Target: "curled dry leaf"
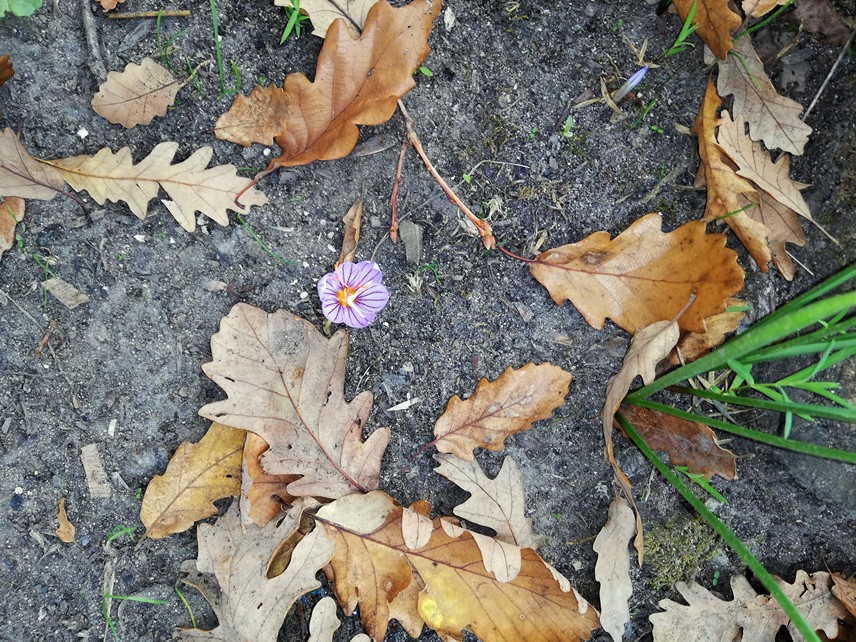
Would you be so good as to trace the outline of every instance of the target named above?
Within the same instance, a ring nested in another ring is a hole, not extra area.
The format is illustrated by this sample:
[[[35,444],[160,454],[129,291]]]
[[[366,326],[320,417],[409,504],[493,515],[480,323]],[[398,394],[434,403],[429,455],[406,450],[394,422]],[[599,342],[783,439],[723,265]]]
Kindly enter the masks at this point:
[[[757,141],[763,141],[768,149],[779,148],[791,154],[802,154],[812,128],[799,119],[804,107],[795,101],[779,95],[766,73],[763,64],[752,46],[750,36],[736,40],[731,55],[717,64],[719,69],[717,88],[721,96],[734,95],[732,112],[741,115],[748,124],[751,138]]]
[[[75,541],[75,534],[76,530],[73,524],[69,521],[65,506],[65,497],[61,498],[59,503],[57,517],[59,525],[55,532],[59,539],[65,543],[71,543]]]
[[[497,476],[493,480],[487,477],[476,460],[467,461],[450,454],[438,454],[433,458],[441,464],[434,471],[445,477],[470,494],[470,498],[453,509],[454,514],[471,522],[494,530],[498,540],[518,546],[536,549],[543,543],[544,537],[535,533],[532,527],[532,519],[525,517],[525,496],[522,476],[518,467],[511,457],[506,457]]]
[[[241,466],[245,435],[244,431],[213,423],[200,441],[195,444],[185,442],[180,445],[170,461],[164,474],[153,477],[146,490],[140,512],[140,519],[146,527],[145,536],[156,540],[188,529],[197,521],[216,514],[215,500],[239,495],[241,484]]]
[[[25,203],[24,199],[13,197],[8,197],[0,201],[0,257],[7,250],[11,248],[15,242],[15,230],[17,223],[22,221],[25,213]]]
[[[309,625],[310,636],[308,642],[332,642],[334,633],[338,630],[341,624],[336,613],[336,604],[334,599],[328,596],[321,599],[312,610],[312,613]]]
[[[18,138],[10,128],[6,128],[0,135],[0,196],[6,197],[13,196],[27,199],[50,200],[64,188],[64,179],[56,169],[37,160],[30,156]]]
[[[354,38],[358,38],[365,23],[369,10],[378,0],[301,0],[300,5],[301,13],[307,14],[312,22],[313,28],[312,34],[319,37],[324,38],[331,24],[337,19],[341,19]],[[274,0],[274,6],[291,6],[290,0]]]
[[[40,161],[40,165],[55,171],[77,191],[86,190],[98,204],[123,201],[139,219],[146,219],[149,201],[157,196],[160,188],[164,189],[173,201],[173,206],[169,210],[183,228],[192,232],[196,226],[195,212],[199,211],[221,225],[228,225],[228,211],[243,211],[234,203],[236,195],[246,187],[247,180],[237,175],[235,167],[230,164],[206,168],[213,154],[212,147],[201,147],[185,160],[176,164],[171,164],[178,149],[178,143],[166,142],[158,144],[147,157],[135,165],[129,148],[123,148],[114,154],[109,148],[103,148],[93,156],[81,156],[49,161]],[[246,206],[267,204],[267,197],[253,187],[242,194],[242,201]]]
[[[450,399],[443,414],[436,423],[434,429],[435,438],[428,446],[435,445],[440,452],[453,454],[467,461],[473,461],[473,449],[479,447],[494,451],[503,450],[505,437],[530,429],[533,422],[550,417],[555,409],[563,404],[572,376],[560,368],[551,364],[536,364],[530,363],[517,370],[508,367],[499,378],[492,382],[485,379],[480,380],[472,396],[464,401],[456,395]]]
[[[621,642],[626,624],[630,621],[629,599],[632,595],[632,586],[629,573],[630,567],[629,543],[636,531],[636,524],[633,509],[623,497],[616,497],[610,505],[607,521],[595,539],[593,548],[598,557],[595,569],[595,577],[600,585],[601,611],[601,626],[612,638],[615,642]]]
[[[118,4],[126,0],[99,0],[99,3],[105,12],[115,9]]]
[[[738,299],[732,298],[727,301],[726,311],[705,319],[705,333],[687,333],[683,335],[678,343],[676,351],[671,354],[669,359],[672,364],[687,363],[695,360],[706,354],[723,343],[725,339],[725,335],[736,330],[745,314],[745,302]]]
[[[260,460],[270,447],[263,439],[254,433],[248,432],[245,439],[243,458],[243,474],[241,478],[241,515],[259,526],[265,525],[282,511],[284,504],[293,504],[294,497],[288,493],[287,486],[298,479],[299,475],[272,475],[265,471]],[[275,496],[283,501],[276,500]]]
[[[345,262],[354,262],[354,258],[359,239],[361,226],[361,219],[363,204],[363,199],[359,198],[348,211],[343,218],[344,228],[342,247],[336,265]]]
[[[741,7],[744,13],[748,16],[757,18],[766,14],[778,6],[786,3],[789,0],[742,0]]]
[[[652,614],[649,619],[654,624],[653,637],[655,642],[708,642],[712,640],[741,640],[745,642],[774,642],[779,628],[786,625],[794,639],[802,639],[774,598],[766,595],[758,595],[743,575],[735,575],[730,579],[734,600],[726,601],[720,599],[698,584],[678,582],[675,587],[689,604],[683,605],[670,600],[661,600],[660,605],[666,612]],[[837,638],[839,630],[839,620],[846,618],[847,612],[831,593],[832,580],[829,573],[819,572],[811,575],[798,570],[794,584],[789,584],[779,578],[775,578],[776,583],[794,604],[813,630],[824,632],[828,639]]]
[[[212,525],[202,523],[197,530],[199,552],[196,564],[182,569],[190,572],[185,583],[196,588],[211,605],[218,619],[218,626],[210,631],[195,629],[179,630],[176,639],[187,641],[230,641],[275,642],[289,608],[301,595],[321,586],[314,575],[333,557],[334,545],[319,527],[300,540],[294,548],[289,565],[281,574],[269,578],[268,563],[277,548],[295,532],[301,520],[302,507],[291,510],[279,526],[274,520],[262,529],[253,525],[243,528],[236,503],[228,511]]]
[[[837,573],[832,573],[831,576],[834,584],[830,591],[837,597],[852,616],[856,618],[856,579],[852,578],[848,579]]]
[[[140,125],[147,125],[156,117],[163,117],[174,102],[180,86],[173,74],[150,58],[144,58],[140,64],[129,63],[122,72],[110,72],[91,102],[93,110],[111,123],[130,128]]]
[[[690,222],[669,233],[661,232],[661,215],[654,213],[641,217],[613,240],[607,232],[597,232],[577,243],[547,250],[530,263],[530,272],[548,291],[557,304],[569,299],[589,324],[600,330],[608,317],[630,333],[655,322],[675,317],[695,293],[695,301],[679,320],[681,329],[697,332],[704,332],[704,319],[724,310],[726,300],[742,288],[744,276],[735,252],[725,247],[725,237],[720,234],[706,234],[704,221]]]
[[[14,75],[14,68],[11,60],[8,55],[5,54],[0,56],[0,87]]]
[[[390,614],[390,602],[407,591],[417,577],[424,584],[409,607],[443,638],[459,639],[465,628],[485,642],[508,640],[576,641],[589,639],[592,630],[599,626],[597,613],[561,576],[531,549],[522,549],[506,544],[501,551],[508,557],[496,556],[489,560],[485,553],[494,549],[477,539],[491,540],[455,526],[442,519],[428,520],[425,516],[396,505],[390,497],[379,491],[363,495],[348,495],[318,510],[318,521],[337,547],[327,574],[334,583],[335,596],[346,613],[358,606],[365,631],[376,640],[383,639]],[[499,581],[497,574],[511,577],[507,582]]]
[[[741,17],[730,9],[728,0],[674,0],[674,5],[681,20],[685,22],[690,11],[695,6],[695,12],[692,23],[698,25],[696,33],[719,59],[724,59],[732,47],[731,32],[737,28],[742,22]]]
[[[344,400],[344,386],[348,333],[341,330],[328,340],[308,322],[284,311],[269,314],[253,306],[238,304],[222,319],[219,332],[212,336],[212,362],[203,365],[203,371],[228,394],[228,399],[203,406],[198,413],[215,421],[256,433],[271,446],[261,459],[266,473],[277,475],[301,475],[300,479],[289,484],[287,490],[291,495],[331,498],[377,488],[381,460],[390,436],[389,428],[378,429],[362,442],[361,433],[372,406],[373,394],[363,391],[350,402]]]
[[[413,74],[428,54],[427,39],[441,4],[439,0],[413,0],[409,5],[393,9],[386,1],[377,2],[370,10],[361,37],[355,41],[342,21],[335,21],[329,29],[318,59],[314,81],[310,82],[303,74],[289,74],[282,88],[272,85],[266,87],[256,86],[247,97],[238,96],[228,112],[219,118],[215,127],[217,137],[246,146],[255,143],[270,145],[273,140],[283,151],[269,163],[268,169],[306,164],[315,160],[329,160],[343,157],[353,149],[358,137],[357,125],[375,125],[387,121],[394,112],[398,99],[414,86]]]
[[[621,406],[621,412],[652,450],[667,451],[671,465],[686,465],[690,473],[703,475],[707,480],[716,474],[731,481],[737,477],[735,453],[719,446],[714,432],[708,426],[654,410],[632,406]]]

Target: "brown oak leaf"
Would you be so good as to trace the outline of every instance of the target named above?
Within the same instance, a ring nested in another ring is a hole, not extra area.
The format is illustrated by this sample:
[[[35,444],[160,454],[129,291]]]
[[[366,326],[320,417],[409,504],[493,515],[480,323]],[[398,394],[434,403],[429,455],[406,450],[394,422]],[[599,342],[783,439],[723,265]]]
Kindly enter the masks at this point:
[[[227,425],[256,433],[271,446],[261,459],[266,473],[278,475],[301,475],[300,479],[289,484],[286,489],[291,495],[331,498],[377,488],[381,460],[390,436],[389,428],[377,429],[363,442],[361,433],[373,404],[373,395],[365,390],[348,403],[344,397],[344,381],[347,353],[348,333],[341,330],[328,340],[305,320],[282,311],[271,314],[247,304],[238,304],[222,319],[219,331],[211,339],[213,361],[203,365],[203,371],[228,394],[228,399],[206,405],[198,412],[203,416]]]
[[[366,21],[369,10],[379,0],[300,0],[300,11],[310,17],[313,27],[312,35],[324,38],[329,28],[335,20],[342,19],[348,29],[355,38],[359,37]],[[274,6],[291,6],[291,0],[274,0]]]
[[[686,21],[691,9],[695,6],[695,12],[692,23],[698,25],[697,34],[720,60],[725,58],[732,46],[731,32],[737,28],[742,22],[741,18],[729,8],[728,0],[674,0],[674,5],[682,21]]]
[[[71,543],[75,541],[75,536],[76,530],[74,526],[70,521],[67,515],[65,504],[66,498],[64,497],[60,499],[57,513],[58,527],[55,532],[61,541],[65,543]]]
[[[244,431],[213,423],[200,441],[195,444],[185,442],[179,446],[169,463],[164,474],[153,477],[146,490],[140,510],[140,519],[146,527],[145,537],[157,539],[189,529],[195,522],[218,513],[213,501],[239,495],[241,486],[241,466],[245,435]]]
[[[440,452],[453,454],[467,461],[473,461],[473,449],[479,447],[495,451],[503,449],[505,437],[530,429],[533,422],[550,417],[555,409],[563,404],[571,379],[571,375],[555,365],[530,363],[517,370],[508,367],[499,378],[492,382],[485,379],[480,380],[473,395],[464,401],[456,395],[450,399],[443,414],[436,423],[434,429],[435,439],[422,449],[435,445]]]
[[[0,87],[7,81],[14,76],[14,68],[9,55],[5,54],[0,56]]]
[[[23,220],[25,209],[25,203],[24,199],[13,197],[10,197],[0,200],[0,256],[14,245],[15,241],[15,233],[16,225]]]
[[[852,28],[841,15],[830,0],[796,0],[795,16],[799,21],[802,28],[810,32],[823,34],[830,45],[843,46],[848,39]]]
[[[738,299],[732,298],[727,301],[727,307],[725,311],[705,319],[705,333],[687,333],[682,336],[677,346],[680,356],[674,351],[670,356],[670,362],[674,364],[687,363],[695,360],[706,354],[723,343],[725,339],[725,335],[736,330],[740,322],[745,316],[745,302]]]
[[[292,504],[294,499],[287,491],[288,484],[298,479],[298,475],[272,475],[265,471],[260,460],[270,447],[263,439],[253,432],[247,432],[245,441],[243,459],[243,472],[241,486],[241,514],[259,526],[264,526],[281,512],[284,504]]]
[[[744,13],[745,14],[752,17],[760,17],[766,14],[779,5],[785,4],[789,0],[742,0],[741,7]]]
[[[852,616],[856,617],[856,578],[852,577],[848,579],[837,573],[832,573],[831,576],[833,580],[834,584],[830,591],[837,597]]]
[[[314,83],[298,73],[288,75],[283,86],[255,87],[247,97],[238,96],[228,112],[219,118],[215,127],[217,137],[246,146],[255,143],[270,145],[273,140],[283,151],[269,163],[268,170],[343,157],[352,150],[358,138],[357,125],[375,125],[387,121],[394,112],[398,99],[415,85],[413,74],[429,52],[427,39],[441,4],[439,0],[413,0],[409,5],[394,9],[385,1],[378,2],[371,8],[360,39],[354,39],[342,20],[334,22],[329,29],[318,59]]]
[[[228,510],[214,525],[202,524],[197,528],[198,556],[195,564],[191,561],[181,568],[190,575],[182,581],[198,590],[211,605],[219,624],[214,630],[186,629],[179,630],[176,639],[186,641],[275,642],[289,608],[301,595],[321,586],[315,575],[332,557],[335,547],[322,529],[316,528],[297,543],[285,571],[270,578],[268,564],[276,551],[297,530],[302,514],[302,507],[293,508],[281,523],[273,521],[263,528],[252,525],[244,527],[235,502]]]
[[[622,406],[620,411],[646,443],[653,449],[667,452],[672,465],[685,465],[690,473],[703,475],[707,480],[716,474],[731,481],[737,477],[735,453],[719,446],[714,432],[706,426],[697,422],[690,421],[651,409],[632,406]]]
[[[595,569],[595,577],[600,585],[601,611],[601,626],[612,638],[614,642],[621,642],[626,624],[630,621],[629,599],[632,595],[632,584],[630,578],[630,558],[628,544],[636,531],[636,524],[632,507],[623,497],[616,497],[610,505],[608,512],[608,519],[594,541],[593,548],[598,557]]]
[[[589,324],[600,329],[608,317],[630,333],[655,322],[675,317],[694,293],[695,301],[680,318],[680,328],[703,333],[705,318],[723,311],[726,300],[743,287],[743,272],[737,263],[737,253],[725,247],[725,237],[720,234],[706,234],[704,221],[692,221],[669,233],[661,232],[661,215],[653,213],[642,217],[612,240],[607,232],[597,232],[577,243],[547,250],[530,263],[530,272],[546,288],[555,302],[570,300]]]
[[[569,582],[530,549],[504,544],[500,549],[492,538],[470,532],[440,518],[431,520],[422,514],[396,505],[390,497],[379,491],[363,495],[349,495],[321,508],[316,517],[328,536],[336,542],[336,551],[328,570],[337,599],[345,612],[352,612],[358,604],[364,629],[376,640],[383,639],[390,616],[390,602],[407,590],[418,577],[424,587],[419,591],[415,607],[423,620],[443,638],[459,639],[465,628],[485,642],[509,640],[576,641],[589,639],[592,630],[599,626],[597,612],[571,587]]]
[[[768,149],[779,148],[791,154],[802,154],[812,129],[799,118],[804,108],[801,104],[778,93],[764,70],[764,66],[753,47],[749,36],[736,40],[730,55],[718,63],[719,70],[717,88],[721,96],[734,95],[732,112],[741,115],[748,124],[751,138],[764,143]]]
[[[122,72],[110,72],[91,102],[93,110],[111,123],[130,128],[140,125],[148,125],[156,117],[165,115],[168,109],[174,102],[180,85],[173,74],[150,58],[144,58],[140,64],[129,63]]]

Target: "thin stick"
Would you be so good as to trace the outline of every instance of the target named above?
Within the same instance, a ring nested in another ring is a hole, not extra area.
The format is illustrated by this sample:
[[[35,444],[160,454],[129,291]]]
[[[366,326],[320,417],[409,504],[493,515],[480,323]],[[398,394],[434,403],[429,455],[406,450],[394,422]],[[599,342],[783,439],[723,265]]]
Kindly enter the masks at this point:
[[[100,44],[94,18],[90,9],[90,4],[89,0],[80,0],[80,9],[82,17],[86,41],[89,52],[88,66],[99,82],[102,83],[107,79],[107,72],[100,49]]]
[[[156,18],[160,15],[162,17],[189,17],[192,13],[188,10],[165,10],[161,11],[149,11],[122,13],[109,13],[107,16],[108,19],[131,19],[152,18]]]
[[[429,173],[443,190],[448,198],[470,221],[476,228],[486,249],[492,249],[496,247],[496,241],[491,226],[485,221],[474,215],[465,204],[461,201],[436,170],[428,158],[413,127],[413,122],[400,99],[398,105],[404,119],[408,140],[420,157]]]
[[[390,199],[391,213],[391,218],[389,232],[390,239],[393,243],[397,243],[398,239],[397,199],[405,155],[410,143],[409,139],[405,137],[402,143]]]
[[[830,70],[814,98],[804,114],[803,114],[801,118],[804,122],[812,110],[815,106],[841,61],[853,42],[856,35],[856,27],[855,25],[847,41],[841,50],[837,59]]]

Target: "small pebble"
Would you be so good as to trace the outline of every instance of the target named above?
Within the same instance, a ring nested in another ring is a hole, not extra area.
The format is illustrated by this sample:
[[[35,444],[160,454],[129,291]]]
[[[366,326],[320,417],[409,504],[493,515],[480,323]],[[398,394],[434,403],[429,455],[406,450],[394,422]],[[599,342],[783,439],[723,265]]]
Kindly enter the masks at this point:
[[[584,12],[586,16],[591,17],[595,16],[598,12],[599,8],[596,4],[592,3],[588,3],[585,8]]]

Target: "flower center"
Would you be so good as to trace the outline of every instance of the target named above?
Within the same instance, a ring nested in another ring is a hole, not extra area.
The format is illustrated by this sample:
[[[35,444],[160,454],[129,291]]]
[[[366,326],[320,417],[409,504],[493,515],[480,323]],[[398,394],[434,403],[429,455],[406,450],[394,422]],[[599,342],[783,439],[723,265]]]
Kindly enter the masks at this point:
[[[355,305],[358,294],[362,287],[352,288],[344,284],[343,286],[336,294],[337,301],[341,306],[349,308],[353,307]]]

